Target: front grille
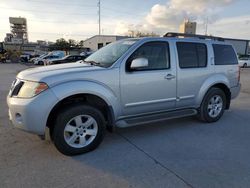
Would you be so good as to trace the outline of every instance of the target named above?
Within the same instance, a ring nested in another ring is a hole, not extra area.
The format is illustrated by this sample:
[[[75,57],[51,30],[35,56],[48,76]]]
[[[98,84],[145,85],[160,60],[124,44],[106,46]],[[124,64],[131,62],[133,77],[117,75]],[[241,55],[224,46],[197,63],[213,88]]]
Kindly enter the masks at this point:
[[[17,80],[13,83],[13,85],[11,89],[10,95],[11,97],[16,96],[17,96],[24,83],[23,81]]]

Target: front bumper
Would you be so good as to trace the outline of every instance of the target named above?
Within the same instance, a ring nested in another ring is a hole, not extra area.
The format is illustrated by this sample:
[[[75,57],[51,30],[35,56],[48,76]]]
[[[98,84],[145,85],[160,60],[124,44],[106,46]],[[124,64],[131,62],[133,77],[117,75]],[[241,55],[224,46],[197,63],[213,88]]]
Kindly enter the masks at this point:
[[[241,89],[241,84],[240,83],[235,87],[230,88],[231,95],[231,99],[235,99],[239,94]]]
[[[26,131],[40,135],[44,135],[47,121],[50,112],[55,105],[58,101],[58,100],[54,94],[50,89],[49,89],[44,92],[40,93],[38,96],[28,99],[16,98],[7,96],[7,102],[9,109],[9,117],[15,127],[19,128]]]

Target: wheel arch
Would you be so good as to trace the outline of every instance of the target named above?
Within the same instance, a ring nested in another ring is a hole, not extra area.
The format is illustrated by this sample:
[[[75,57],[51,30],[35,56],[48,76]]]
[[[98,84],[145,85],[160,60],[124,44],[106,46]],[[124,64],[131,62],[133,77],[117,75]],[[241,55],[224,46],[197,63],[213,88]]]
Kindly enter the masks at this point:
[[[206,81],[202,86],[199,92],[196,103],[197,103],[197,106],[200,106],[205,96],[210,89],[214,87],[217,88],[221,89],[225,94],[226,96],[226,109],[228,109],[230,108],[231,98],[231,93],[229,88],[229,83],[228,79],[224,76],[218,75],[216,75],[207,80]],[[218,81],[213,81],[215,80],[220,80]]]
[[[111,131],[113,130],[115,118],[119,114],[121,109],[119,105],[118,98],[112,90],[108,87],[99,83],[88,81],[72,81],[52,86],[51,89],[58,99],[58,101],[53,107],[50,111],[47,120],[46,126],[50,128],[53,127],[56,115],[60,110],[61,108],[71,104],[75,102],[88,104],[97,108],[104,113],[105,119],[107,122],[107,129]]]
[[[59,101],[51,110],[49,114],[46,123],[46,128],[47,126],[50,130],[50,134],[52,135],[57,115],[62,109],[69,106],[77,103],[78,104],[85,104],[96,108],[102,112],[107,123],[106,125],[107,131],[108,129],[111,133],[113,131],[115,118],[114,117],[114,112],[113,107],[108,104],[104,99],[99,96],[93,94],[85,93],[77,93],[79,94],[74,94],[66,97]]]

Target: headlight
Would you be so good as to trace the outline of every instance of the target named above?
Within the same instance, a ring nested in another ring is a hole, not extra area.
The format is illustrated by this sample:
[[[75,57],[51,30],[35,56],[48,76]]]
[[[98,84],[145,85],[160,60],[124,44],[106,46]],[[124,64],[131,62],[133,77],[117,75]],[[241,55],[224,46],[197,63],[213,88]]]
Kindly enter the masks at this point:
[[[19,92],[17,97],[24,98],[31,98],[35,96],[48,89],[48,85],[46,83],[38,82],[25,81]]]

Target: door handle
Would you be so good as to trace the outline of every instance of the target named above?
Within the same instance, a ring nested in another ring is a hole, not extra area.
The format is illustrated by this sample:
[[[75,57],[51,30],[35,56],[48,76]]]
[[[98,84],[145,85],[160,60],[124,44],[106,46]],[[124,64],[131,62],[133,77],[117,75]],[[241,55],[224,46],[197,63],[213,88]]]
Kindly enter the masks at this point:
[[[171,80],[176,78],[176,76],[171,74],[169,74],[164,77],[164,78],[168,80]]]

